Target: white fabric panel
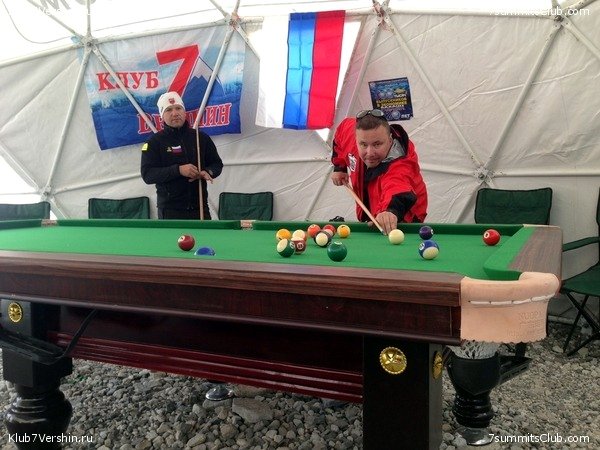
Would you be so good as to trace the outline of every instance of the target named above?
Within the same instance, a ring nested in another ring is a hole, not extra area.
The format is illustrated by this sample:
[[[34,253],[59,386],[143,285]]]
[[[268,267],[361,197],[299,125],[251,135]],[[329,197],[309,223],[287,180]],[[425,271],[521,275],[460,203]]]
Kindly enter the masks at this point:
[[[262,58],[259,70],[259,92],[256,113],[256,124],[265,127],[282,128],[282,121],[286,90],[287,59],[288,55],[287,35],[289,26],[289,15],[283,16],[266,17],[263,22],[263,29],[261,47]]]

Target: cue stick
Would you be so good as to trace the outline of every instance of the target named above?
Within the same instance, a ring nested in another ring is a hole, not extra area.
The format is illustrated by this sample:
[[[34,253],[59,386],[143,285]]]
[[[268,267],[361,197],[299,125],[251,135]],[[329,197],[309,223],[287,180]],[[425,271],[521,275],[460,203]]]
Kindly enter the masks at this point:
[[[373,222],[377,227],[380,231],[381,233],[385,235],[385,233],[382,227],[361,200],[358,196],[353,190],[347,183],[344,183],[344,185],[348,190],[351,194],[356,202]]]
[[[199,200],[200,220],[202,221],[204,220],[203,199],[202,178],[200,175],[199,182],[199,188],[198,186],[199,194]],[[196,143],[197,157],[199,174],[202,171],[201,164],[200,141],[199,140],[199,130],[196,126]]]

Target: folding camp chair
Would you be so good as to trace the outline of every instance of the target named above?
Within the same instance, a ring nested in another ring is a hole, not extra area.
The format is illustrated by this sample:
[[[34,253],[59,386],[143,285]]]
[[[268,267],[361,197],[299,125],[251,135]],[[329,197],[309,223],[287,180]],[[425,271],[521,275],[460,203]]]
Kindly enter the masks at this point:
[[[487,188],[478,190],[475,209],[475,223],[504,224],[534,224],[545,225],[549,224],[549,220],[552,201],[552,188],[544,188],[529,190],[506,190]]]
[[[222,192],[219,197],[219,209],[218,214],[220,220],[272,220],[273,216],[273,192],[244,193]]]
[[[591,335],[581,342],[567,353],[570,356],[586,345],[591,341],[600,339],[600,304],[599,306],[599,314],[595,317],[587,306],[588,301],[590,297],[594,297],[598,298],[600,303],[600,260],[583,272],[564,280],[560,292],[566,295],[578,311],[574,322],[571,327],[563,347],[563,351],[567,352],[568,346],[575,330],[582,316],[591,327],[592,331]],[[588,245],[597,244],[600,251],[600,191],[596,213],[596,219],[599,229],[598,235],[580,239],[563,245],[563,252],[565,252],[584,247]],[[581,300],[574,294],[583,295],[583,299]]]
[[[88,199],[88,218],[93,219],[150,219],[150,206],[148,197],[143,196],[134,198],[118,199],[92,198]]]
[[[0,220],[34,219],[50,219],[50,203],[46,201],[42,201],[42,202],[26,204],[0,204]]]
[[[542,188],[530,190],[507,190],[487,188],[483,188],[478,191],[476,201],[474,218],[476,223],[501,224],[531,224],[548,225],[552,203],[552,188]],[[515,346],[515,354],[520,357],[524,356],[526,349],[526,344],[520,343]]]

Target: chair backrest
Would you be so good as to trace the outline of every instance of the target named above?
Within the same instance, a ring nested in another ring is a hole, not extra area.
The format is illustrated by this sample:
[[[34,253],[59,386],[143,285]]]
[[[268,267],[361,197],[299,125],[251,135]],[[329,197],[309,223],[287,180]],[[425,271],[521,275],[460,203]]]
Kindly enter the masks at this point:
[[[273,192],[244,193],[222,192],[219,197],[219,208],[218,215],[220,220],[242,220],[246,219],[263,220],[272,220],[273,214]]]
[[[475,208],[475,223],[522,224],[538,224],[545,225],[549,224],[550,212],[552,204],[552,188],[544,188],[529,190],[506,190],[487,188],[483,188],[478,191]]]
[[[598,200],[597,211],[596,220],[599,227],[599,235],[600,233],[600,189],[599,191]]]
[[[49,202],[43,200],[42,202],[26,204],[0,204],[0,220],[36,219],[50,219],[50,211],[51,207]]]
[[[150,204],[148,196],[120,199],[90,198],[88,201],[88,218],[93,219],[150,219]]]

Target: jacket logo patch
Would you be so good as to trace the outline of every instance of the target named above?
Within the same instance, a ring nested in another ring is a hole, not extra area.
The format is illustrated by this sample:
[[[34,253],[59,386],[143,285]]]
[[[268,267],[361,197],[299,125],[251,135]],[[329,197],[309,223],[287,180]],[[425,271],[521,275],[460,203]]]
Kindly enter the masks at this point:
[[[174,154],[178,154],[182,153],[182,147],[180,146],[174,146],[176,147],[172,147],[172,151]]]
[[[349,161],[349,168],[351,172],[354,172],[356,169],[356,158],[354,155],[350,154],[348,157]]]
[[[148,144],[146,143],[142,146],[141,151],[143,152],[147,151],[148,147]]]

